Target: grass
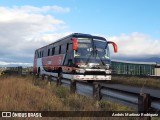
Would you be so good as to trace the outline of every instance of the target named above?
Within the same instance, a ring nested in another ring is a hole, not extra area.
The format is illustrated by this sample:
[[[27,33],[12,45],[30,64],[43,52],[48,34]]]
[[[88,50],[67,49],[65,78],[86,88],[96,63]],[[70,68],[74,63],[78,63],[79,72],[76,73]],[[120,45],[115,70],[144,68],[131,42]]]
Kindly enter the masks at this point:
[[[160,80],[159,79],[147,78],[132,77],[117,76],[113,76],[111,81],[109,82],[112,83],[117,83],[127,85],[138,86],[142,87],[143,86],[147,87],[160,89]]]
[[[27,80],[30,78],[13,77],[9,77],[6,79],[1,79],[0,82],[0,98],[4,98],[0,100],[0,110],[7,111],[7,110],[12,111],[12,110],[19,111],[17,110],[23,111],[27,110],[28,111],[34,111],[39,110],[37,111],[52,110],[68,110],[67,108],[63,106],[63,105],[55,95],[53,95],[53,93],[47,89],[47,87],[46,85],[46,89],[43,89],[38,86],[33,85],[32,82],[33,81]]]
[[[97,101],[89,97],[82,96],[77,94],[70,94],[70,90],[68,88],[61,86],[57,87],[56,84],[52,83],[48,86],[48,81],[43,80],[37,80],[39,79],[33,80],[33,78],[31,77],[25,77],[9,76],[11,77],[6,77],[0,78],[0,110],[3,111],[133,111],[133,110],[125,106],[124,106],[107,101]],[[134,117],[132,118],[123,117],[117,118],[119,117],[109,118],[103,118],[105,117],[99,119],[116,120],[134,120],[138,119]],[[100,118],[93,118],[85,117],[81,118],[75,117],[80,120],[82,119],[85,120],[90,120],[94,119],[96,120]],[[74,118],[69,118],[62,118],[65,119],[76,119]],[[39,119],[46,119],[44,118],[36,118]],[[52,120],[53,118],[47,118]],[[53,119],[58,119],[60,118],[55,118]]]

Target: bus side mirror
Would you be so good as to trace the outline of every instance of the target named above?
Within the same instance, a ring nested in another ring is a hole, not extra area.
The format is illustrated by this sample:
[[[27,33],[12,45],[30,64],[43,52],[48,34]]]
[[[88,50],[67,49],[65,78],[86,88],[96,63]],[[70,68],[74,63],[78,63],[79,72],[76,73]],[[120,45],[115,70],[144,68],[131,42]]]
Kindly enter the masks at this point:
[[[75,50],[75,52],[78,48],[78,42],[76,38],[72,38],[73,44],[73,50]]]
[[[106,42],[109,44],[112,44],[114,49],[114,52],[117,53],[118,52],[118,48],[116,44],[117,43],[115,43],[111,41]]]

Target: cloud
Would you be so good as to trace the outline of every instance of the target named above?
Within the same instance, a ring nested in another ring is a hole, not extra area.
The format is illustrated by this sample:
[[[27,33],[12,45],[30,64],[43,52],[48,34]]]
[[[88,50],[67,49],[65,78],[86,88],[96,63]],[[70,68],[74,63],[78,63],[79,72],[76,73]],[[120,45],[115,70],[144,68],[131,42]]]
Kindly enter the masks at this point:
[[[7,12],[18,13],[32,13],[30,14],[37,13],[42,13],[40,14],[49,12],[52,13],[66,13],[70,12],[70,8],[67,7],[65,8],[59,6],[53,5],[55,6],[47,6],[37,7],[26,5],[24,6],[20,6],[6,7],[0,7],[0,10],[2,14],[6,12],[7,10]]]
[[[62,20],[57,19],[49,12],[54,12],[61,13],[68,12],[71,10],[68,8],[63,8],[59,6],[45,6],[38,8],[39,7],[29,6],[23,6],[19,7],[15,6],[13,7],[0,7],[0,57],[1,55],[0,60],[13,62],[12,61],[24,62],[28,61],[32,62],[33,54],[34,54],[34,50],[51,42],[58,38],[62,37],[67,34],[69,34],[67,32],[63,32],[63,33],[60,31],[64,31],[67,27],[66,23]]]
[[[118,47],[118,54],[113,54],[113,56],[120,57],[142,57],[147,56],[145,57],[150,56],[158,56],[160,55],[160,51],[159,47],[160,43],[160,40],[151,38],[151,37],[145,34],[134,32],[135,33],[127,34],[122,34],[119,36],[114,36],[106,37],[109,41],[113,41],[117,43]]]

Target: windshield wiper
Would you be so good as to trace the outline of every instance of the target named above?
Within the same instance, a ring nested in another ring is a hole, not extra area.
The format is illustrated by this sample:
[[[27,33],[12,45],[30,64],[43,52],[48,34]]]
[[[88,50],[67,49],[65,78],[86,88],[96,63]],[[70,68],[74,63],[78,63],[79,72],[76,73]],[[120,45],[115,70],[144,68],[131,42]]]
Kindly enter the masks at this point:
[[[87,65],[89,61],[91,56],[93,55],[91,54],[95,54],[94,53],[92,49],[91,53],[86,62],[86,66]]]
[[[96,46],[94,47],[95,51],[97,57],[98,54],[98,56],[101,61],[104,66],[105,64],[97,52],[98,50],[97,51]]]
[[[86,62],[86,66],[87,65],[90,59],[90,58],[92,55],[92,53],[94,57],[94,49],[93,38],[92,40],[92,46],[93,50],[91,50],[91,53]]]
[[[95,54],[95,60],[97,55],[98,55],[99,59],[100,59],[102,64],[105,65],[105,64],[97,52],[98,51],[95,45],[93,49],[91,52],[91,54],[88,58],[86,62],[86,66],[87,65],[90,59],[90,58],[92,55],[93,53],[93,57]]]

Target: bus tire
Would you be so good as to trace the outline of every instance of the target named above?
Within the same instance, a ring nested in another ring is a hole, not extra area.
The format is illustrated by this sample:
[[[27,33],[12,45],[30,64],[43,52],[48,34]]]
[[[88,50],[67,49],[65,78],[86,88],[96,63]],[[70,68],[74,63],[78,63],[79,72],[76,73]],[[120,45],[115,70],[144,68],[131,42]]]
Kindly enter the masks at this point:
[[[37,75],[39,79],[40,76],[40,66],[38,69],[38,74]]]

